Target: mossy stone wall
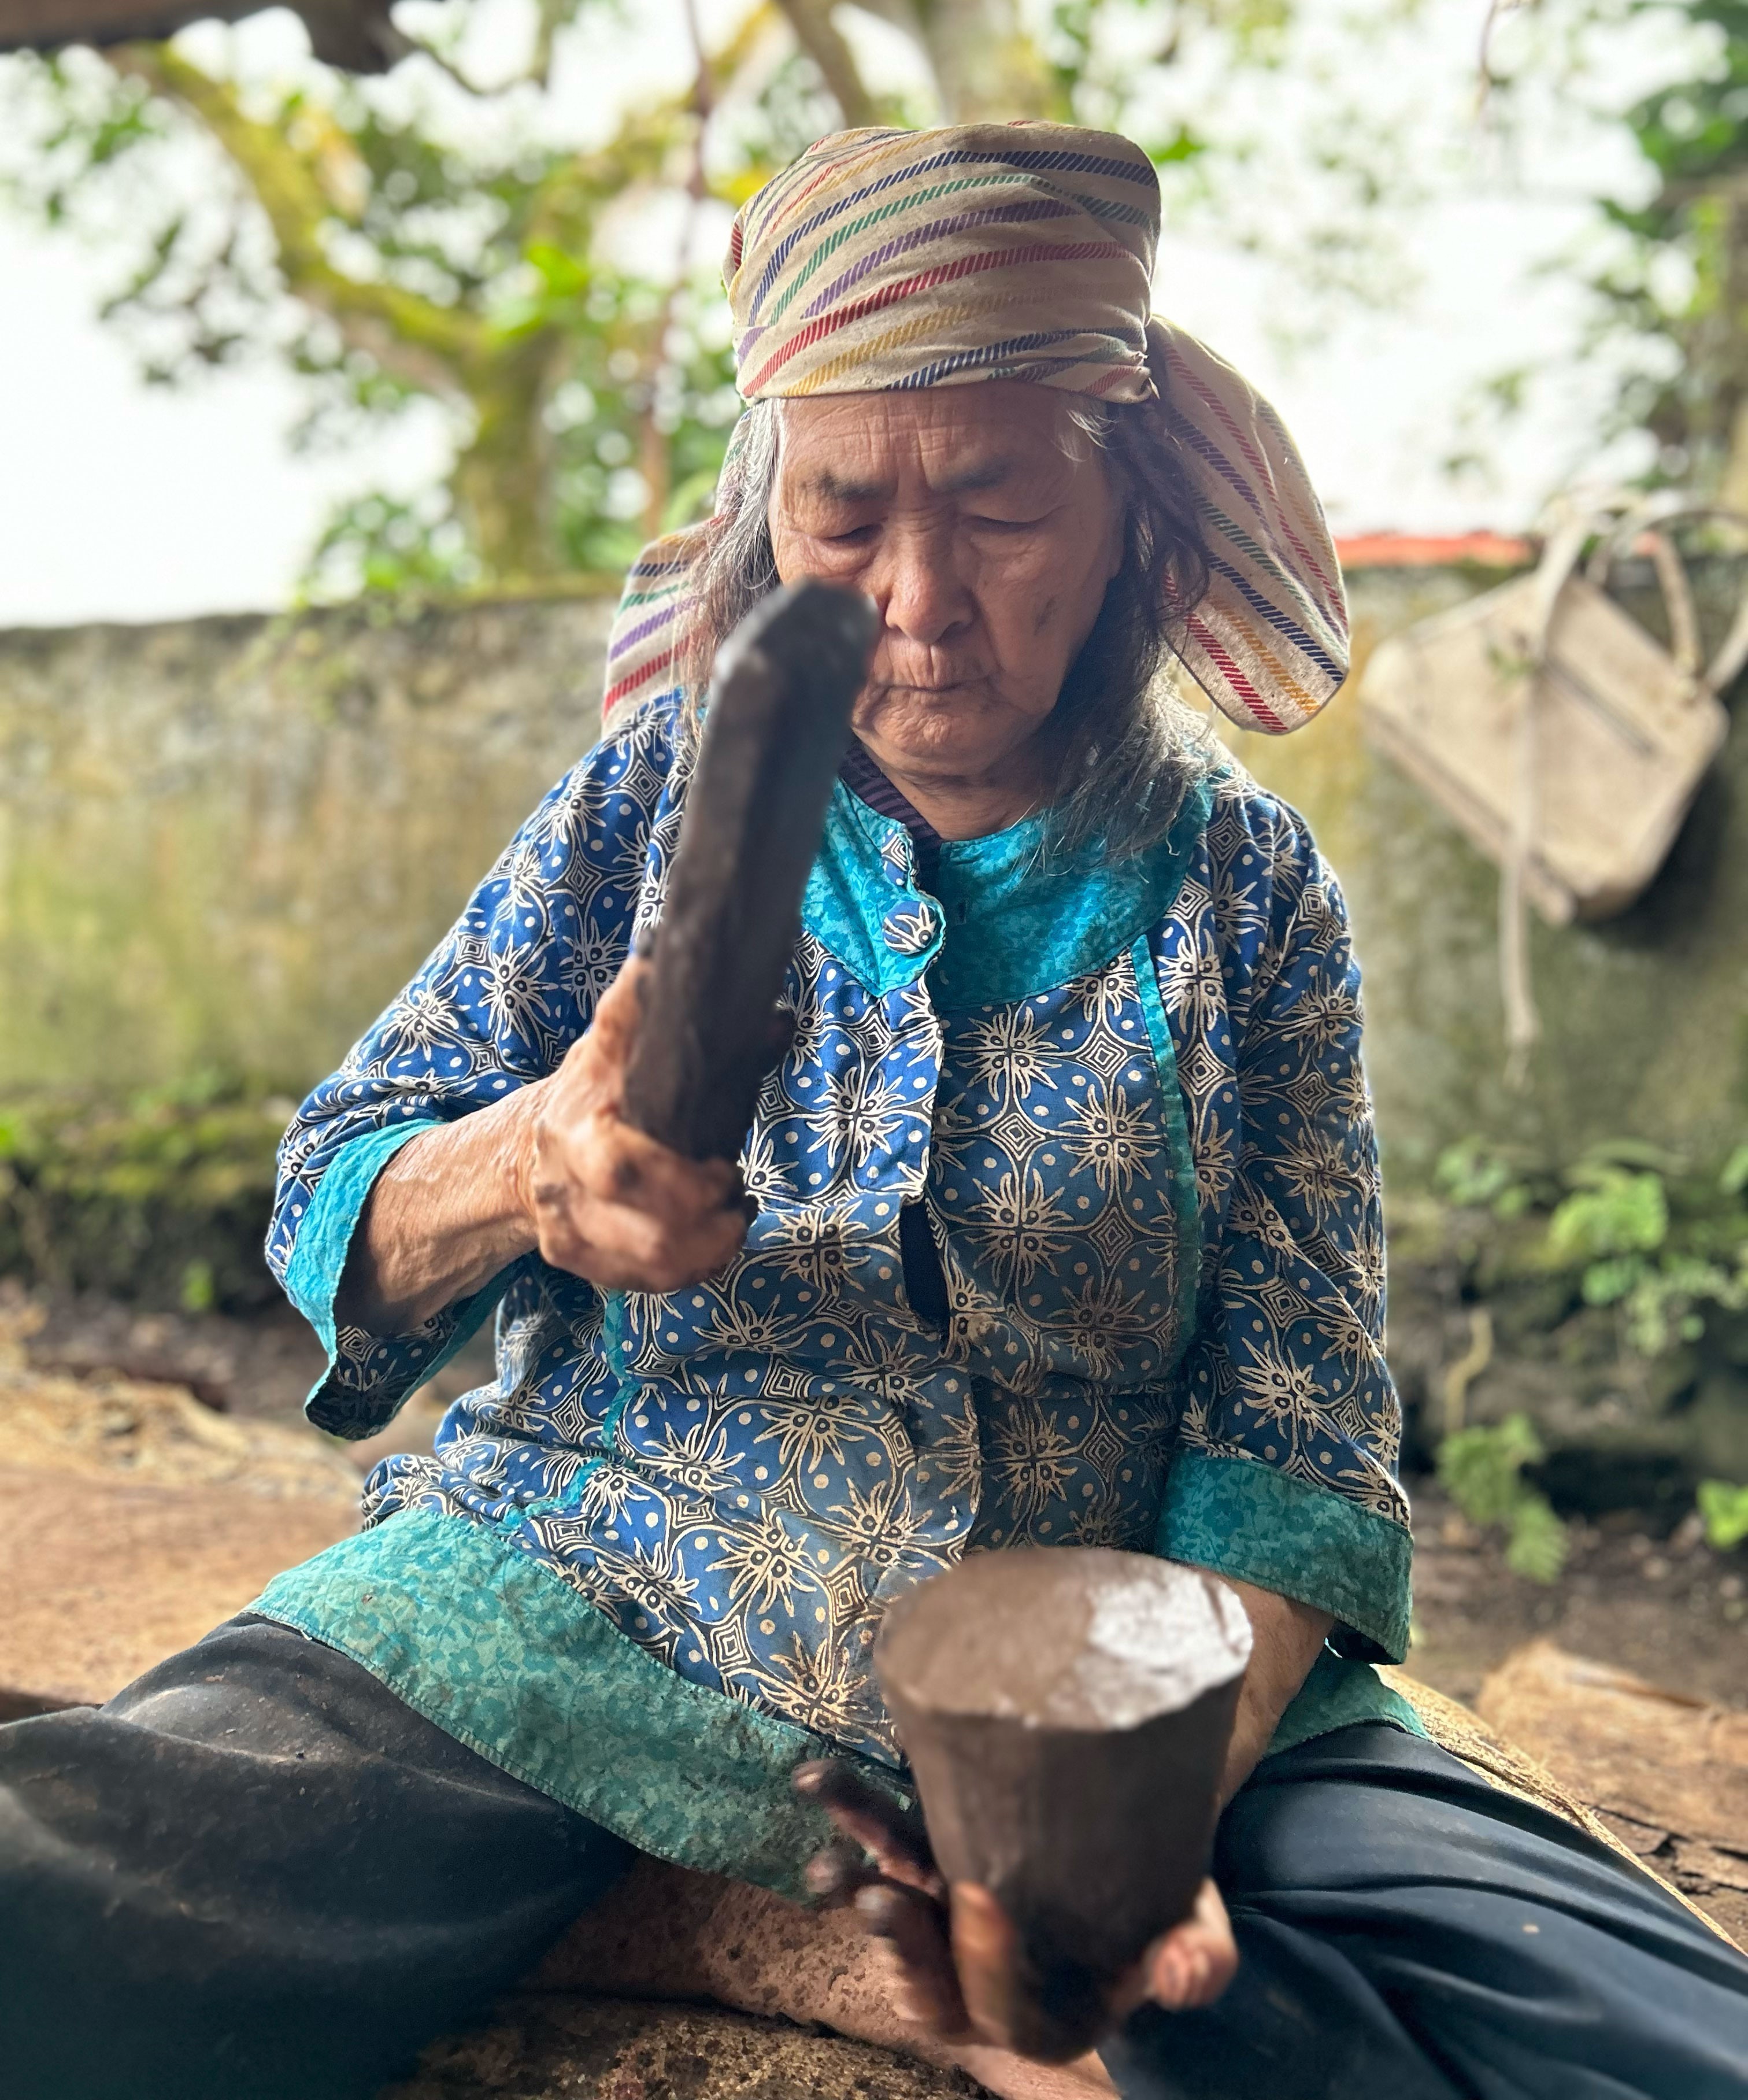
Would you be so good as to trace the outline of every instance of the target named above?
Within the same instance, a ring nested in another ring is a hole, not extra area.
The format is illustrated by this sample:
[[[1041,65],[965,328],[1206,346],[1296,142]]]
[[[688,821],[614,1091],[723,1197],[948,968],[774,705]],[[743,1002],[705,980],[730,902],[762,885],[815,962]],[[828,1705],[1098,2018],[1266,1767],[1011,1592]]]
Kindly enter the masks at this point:
[[[471,605],[397,620],[357,610],[0,633],[0,1094],[59,1085],[125,1092],[215,1068],[294,1095],[327,1070],[420,961],[535,801],[594,740],[610,599]]]
[[[67,1087],[121,1093],[216,1070],[293,1094],[326,1070],[420,961],[527,810],[596,735],[609,602],[587,598],[476,604],[393,620],[359,610],[0,634],[0,1094]],[[1367,981],[1371,1068],[1392,1171],[1417,1180],[1444,1143],[1481,1130],[1572,1153],[1592,1140],[1630,1134],[1711,1149],[1748,1123],[1748,731],[1741,720],[1660,881],[1631,912],[1597,928],[1535,931],[1534,977],[1547,1032],[1524,1096],[1504,1085],[1494,870],[1363,738],[1358,707],[1344,694],[1312,727],[1287,740],[1233,736],[1243,761],[1308,814],[1347,889]],[[1350,579],[1360,660],[1382,634],[1496,580],[1459,571],[1372,571]]]

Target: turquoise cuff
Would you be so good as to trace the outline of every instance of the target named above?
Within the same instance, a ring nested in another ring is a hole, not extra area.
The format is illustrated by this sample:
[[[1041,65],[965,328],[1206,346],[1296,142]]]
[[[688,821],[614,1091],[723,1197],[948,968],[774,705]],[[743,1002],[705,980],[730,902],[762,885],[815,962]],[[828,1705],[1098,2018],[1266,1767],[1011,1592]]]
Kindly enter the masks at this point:
[[[407,1142],[445,1119],[422,1116],[361,1134],[344,1144],[322,1174],[307,1213],[300,1223],[284,1282],[288,1297],[313,1326],[326,1352],[327,1365],[306,1397],[306,1409],[320,1421],[319,1403],[330,1391],[338,1358],[334,1305],[354,1233],[374,1181],[391,1158]],[[503,1293],[509,1273],[508,1269],[443,1315],[442,1343],[421,1353],[412,1378],[393,1396],[391,1412],[451,1360],[478,1330]],[[372,1421],[354,1428],[338,1420],[319,1424],[341,1434],[364,1436],[381,1423]]]
[[[1409,1701],[1383,1681],[1373,1665],[1340,1656],[1327,1647],[1320,1652],[1301,1688],[1285,1710],[1264,1755],[1271,1757],[1343,1727],[1363,1723],[1382,1723],[1424,1738],[1427,1732]]]
[[[1326,1489],[1304,1484],[1261,1462],[1187,1450],[1175,1454],[1171,1465],[1156,1545],[1158,1552],[1274,1591],[1328,1612],[1337,1621],[1336,1648],[1363,1661],[1402,1661],[1409,1639],[1412,1546],[1408,1530]]]
[[[804,1864],[832,1835],[824,1814],[795,1793],[790,1775],[803,1758],[846,1755],[801,1727],[680,1677],[632,1642],[548,1569],[474,1521],[409,1511],[283,1573],[246,1608],[334,1648],[371,1672],[408,1706],[503,1770],[652,1855],[692,1868],[745,1880],[807,1902]],[[1266,1756],[1355,1723],[1380,1722],[1424,1735],[1414,1710],[1368,1666],[1324,1650],[1280,1722]],[[896,1774],[852,1755],[846,1758],[871,1783],[908,1804],[911,1798]]]
[[[387,1162],[403,1145],[442,1120],[425,1116],[360,1134],[344,1144],[321,1175],[308,1211],[299,1224],[283,1286],[292,1303],[313,1326],[332,1362],[337,1343],[333,1307],[356,1227],[374,1181]]]

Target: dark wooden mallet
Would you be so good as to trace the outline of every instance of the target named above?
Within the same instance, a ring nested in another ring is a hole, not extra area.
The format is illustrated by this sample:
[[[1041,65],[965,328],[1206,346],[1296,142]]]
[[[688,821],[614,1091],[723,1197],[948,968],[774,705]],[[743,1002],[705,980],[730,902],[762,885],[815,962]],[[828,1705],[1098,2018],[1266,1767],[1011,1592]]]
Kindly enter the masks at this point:
[[[1106,2027],[1108,1991],[1157,1936],[1189,1917],[1209,1861],[1222,1772],[1252,1641],[1248,1620],[1235,1593],[1209,1574],[1148,1555],[1067,1547],[980,1551],[899,1599],[887,1610],[874,1652],[878,1677],[915,1776],[935,1859],[949,1881],[981,1883],[997,1898],[1021,1936],[1025,2000],[1015,2045],[1041,2061],[1067,2061],[1094,2045]]]
[[[759,1087],[772,1061],[773,1009],[799,929],[800,898],[821,837],[826,805],[850,738],[850,709],[863,682],[878,626],[874,607],[861,593],[808,579],[775,592],[746,615],[720,648],[714,667],[700,748],[673,860],[623,1105],[626,1119],[673,1150],[695,1159],[735,1159],[751,1121]]]

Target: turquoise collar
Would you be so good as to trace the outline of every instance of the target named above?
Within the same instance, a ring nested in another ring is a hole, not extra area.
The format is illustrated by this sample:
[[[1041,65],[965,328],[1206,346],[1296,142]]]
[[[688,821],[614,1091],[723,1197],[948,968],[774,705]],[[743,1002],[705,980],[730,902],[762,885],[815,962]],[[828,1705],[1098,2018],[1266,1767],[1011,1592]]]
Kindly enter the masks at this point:
[[[1194,788],[1167,836],[1146,853],[1111,867],[1094,854],[1046,855],[1044,819],[1035,815],[988,837],[944,843],[935,892],[918,885],[913,841],[902,823],[878,814],[840,782],[834,785],[822,841],[803,898],[803,925],[868,988],[883,995],[929,975],[931,997],[941,1011],[1013,1003],[1101,968],[1169,913],[1208,821],[1210,803],[1205,786]]]

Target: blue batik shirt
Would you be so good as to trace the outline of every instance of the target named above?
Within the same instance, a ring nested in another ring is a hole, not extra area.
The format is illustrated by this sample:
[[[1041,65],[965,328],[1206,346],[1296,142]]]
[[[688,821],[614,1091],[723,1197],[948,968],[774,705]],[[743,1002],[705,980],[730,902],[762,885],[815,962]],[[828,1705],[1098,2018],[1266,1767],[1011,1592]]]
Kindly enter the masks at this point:
[[[660,903],[689,774],[685,712],[671,695],[620,721],[539,806],[411,986],[303,1106],[285,1140],[269,1259],[332,1352],[309,1414],[341,1436],[373,1434],[495,1310],[497,1376],[449,1408],[430,1453],[387,1458],[366,1484],[366,1531],[275,1582],[257,1608],[344,1648],[462,1740],[649,1850],[791,1886],[804,1837],[782,1781],[796,1757],[834,1747],[902,1785],[902,1760],[870,1666],[874,1630],[890,1599],[979,1547],[1082,1543],[1169,1554],[1325,1609],[1339,1630],[1283,1740],[1358,1718],[1407,1718],[1365,1663],[1404,1653],[1411,1551],[1395,1458],[1399,1410],[1382,1355],[1383,1251],[1376,1149],[1360,1053],[1359,990],[1341,894],[1298,816],[1232,768],[1193,789],[1159,846],[1116,865],[1053,849],[1037,818],[979,840],[946,842],[925,888],[909,830],[837,785],[785,990],[794,1039],[763,1088],[741,1165],[759,1209],[740,1256],[720,1276],[678,1292],[602,1292],[531,1255],[412,1335],[334,1328],[333,1295],[372,1180],[401,1143],[554,1070]]]

